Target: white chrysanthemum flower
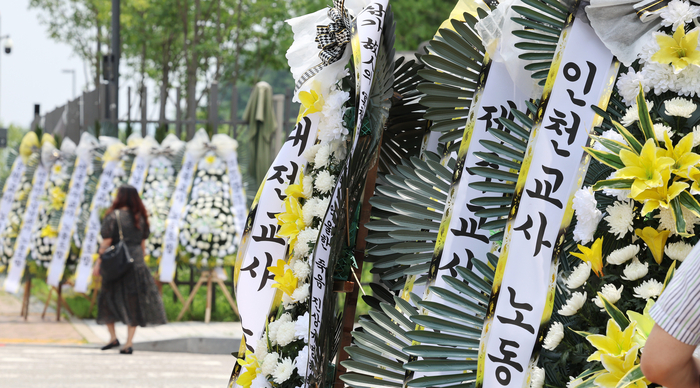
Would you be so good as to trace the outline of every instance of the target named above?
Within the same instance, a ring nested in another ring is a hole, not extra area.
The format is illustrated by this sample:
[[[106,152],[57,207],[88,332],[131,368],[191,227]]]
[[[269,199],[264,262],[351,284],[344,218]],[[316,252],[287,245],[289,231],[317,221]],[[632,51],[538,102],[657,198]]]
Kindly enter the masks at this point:
[[[693,147],[698,147],[696,146],[700,145],[700,125],[698,125],[693,128]]]
[[[348,129],[345,127],[344,116],[346,110],[345,103],[349,100],[350,96],[348,92],[338,89],[333,89],[325,99],[322,111],[322,116],[319,122],[319,132],[318,137],[321,142],[326,143],[341,139],[348,134]]]
[[[662,283],[655,279],[651,279],[644,281],[641,285],[634,288],[635,297],[647,300],[651,298],[655,298],[659,296],[663,290],[663,283]]]
[[[587,281],[590,276],[592,265],[588,262],[583,262],[574,269],[566,280],[567,287],[572,290],[581,287]]]
[[[310,285],[311,284],[307,283],[300,286],[296,289],[293,292],[291,297],[294,301],[298,303],[303,302],[307,300],[310,294]]]
[[[564,337],[564,325],[560,322],[553,322],[548,331],[543,343],[543,347],[548,350],[553,351],[560,343]]]
[[[323,145],[319,144],[315,144],[303,153],[303,157],[310,163],[314,162],[315,161],[315,157],[318,151],[321,147]]]
[[[636,73],[631,67],[628,72],[620,75],[617,81],[617,85],[619,93],[626,105],[630,106],[633,105],[639,93],[640,83],[644,88],[646,94],[649,90],[649,84],[642,72]]]
[[[677,97],[669,100],[665,101],[665,114],[669,116],[673,116],[686,118],[690,118],[698,107],[690,100],[683,98]]]
[[[602,133],[601,138],[612,140],[619,142],[623,144],[626,144],[624,137],[614,130],[608,130]],[[600,151],[610,151],[600,142],[596,142],[593,146],[594,149]]]
[[[622,286],[618,289],[612,284],[605,284],[601,289],[601,293],[605,298],[609,302],[613,304],[619,301],[622,292],[624,287]],[[601,299],[597,295],[592,300],[599,308],[604,309],[604,305]]]
[[[296,278],[300,280],[304,280],[308,278],[311,272],[311,268],[307,262],[303,260],[296,260],[292,268],[294,274]]]
[[[622,279],[630,281],[634,281],[642,278],[647,275],[649,263],[642,263],[635,257],[630,264],[627,265],[623,271]]]
[[[621,118],[620,123],[625,127],[629,126],[633,124],[639,120],[638,111],[638,107],[636,103],[632,103],[630,107],[627,110],[624,116]],[[654,106],[654,102],[646,100],[647,110],[650,111]]]
[[[264,335],[257,343],[256,345],[254,354],[258,360],[264,360],[268,353],[266,337]]]
[[[308,336],[310,321],[310,316],[308,311],[303,314],[303,315],[299,316],[295,324],[295,336],[297,339],[301,339],[308,343]]]
[[[675,133],[671,128],[670,126],[663,124],[659,123],[657,123],[653,125],[654,133],[657,139],[662,143],[665,139],[664,133],[668,134],[669,138],[673,137]]]
[[[616,250],[612,252],[606,257],[606,261],[610,264],[616,265],[620,265],[625,263],[635,257],[639,253],[640,247],[634,244],[632,244],[625,247]]]
[[[678,81],[677,82],[675,91],[680,95],[688,97],[692,97],[698,95],[700,92],[700,67],[696,66],[688,66],[681,72],[677,76]]]
[[[281,384],[288,380],[291,376],[293,372],[294,368],[293,362],[291,358],[283,358],[278,362],[277,366],[272,374],[273,380],[276,384]]]
[[[304,197],[308,199],[313,197],[313,177],[309,175],[305,176],[304,177],[302,183],[303,188],[303,192],[302,193]]]
[[[317,203],[319,199],[314,197],[306,200],[302,208],[303,221],[305,225],[311,225],[315,216],[315,211]]]
[[[329,193],[332,191],[335,185],[335,178],[327,170],[322,171],[316,176],[314,184],[316,189],[317,190],[324,194]]]
[[[300,258],[308,256],[311,252],[311,245],[315,243],[318,237],[319,233],[319,228],[306,228],[300,232],[297,237],[297,241],[294,247],[294,258]]]
[[[281,346],[285,346],[295,340],[295,322],[285,322],[280,324],[277,334],[277,343]]]
[[[572,294],[571,298],[568,299],[566,304],[558,311],[559,314],[565,316],[570,316],[574,315],[582,308],[586,301],[587,297],[587,293],[576,292]]]
[[[272,375],[276,368],[279,357],[279,355],[277,352],[273,352],[266,355],[266,357],[262,360],[261,367],[262,374],[266,376]]]
[[[294,365],[297,370],[299,375],[306,378],[306,373],[308,364],[309,350],[308,346],[306,346],[300,350],[295,360],[294,361]]]
[[[572,207],[575,211],[577,223],[573,233],[576,241],[584,244],[593,241],[593,236],[602,217],[602,213],[597,208],[597,203],[591,187],[586,187],[577,191],[574,197]]]
[[[633,232],[633,228],[632,224],[635,216],[634,209],[634,202],[627,200],[629,201],[620,201],[616,202],[611,206],[606,206],[606,211],[609,215],[604,218],[608,224],[611,232],[619,238],[623,238],[628,232]]]
[[[544,386],[545,374],[545,370],[536,366],[533,365],[530,376],[530,388],[541,388]]]
[[[681,241],[673,243],[669,243],[665,246],[664,251],[668,257],[674,260],[678,260],[679,262],[683,262],[693,248],[693,246],[684,242]]]
[[[319,169],[325,167],[329,164],[331,151],[331,148],[329,144],[323,144],[319,149],[315,156],[314,161],[314,168]]]
[[[661,24],[666,27],[672,26],[674,31],[688,23],[692,22],[694,18],[700,17],[700,7],[695,6],[691,6],[689,2],[678,0],[673,0],[664,7],[659,14],[662,20]]]
[[[644,66],[641,72],[643,75],[646,84],[653,85],[654,93],[658,95],[670,90],[675,90],[677,87],[678,76],[674,72],[673,66],[652,61],[648,61]]]
[[[659,207],[659,214],[656,215],[655,218],[659,219],[659,230],[667,230],[671,232],[670,235],[672,236],[677,235],[676,230],[675,221],[673,217],[672,210],[669,208]],[[691,232],[698,223],[700,223],[700,219],[691,212],[684,207],[682,207],[682,213],[686,223],[686,232]]]

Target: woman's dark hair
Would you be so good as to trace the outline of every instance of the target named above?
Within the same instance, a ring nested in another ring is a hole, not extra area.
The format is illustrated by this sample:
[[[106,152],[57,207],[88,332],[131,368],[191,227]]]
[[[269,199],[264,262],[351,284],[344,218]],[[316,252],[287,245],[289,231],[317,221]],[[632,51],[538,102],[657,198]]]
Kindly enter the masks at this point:
[[[144,205],[137,191],[133,186],[127,185],[122,185],[118,190],[117,195],[112,205],[107,212],[106,216],[114,211],[125,207],[129,209],[134,218],[134,223],[137,229],[140,229],[140,219],[143,218],[147,227],[149,226],[148,215]]]

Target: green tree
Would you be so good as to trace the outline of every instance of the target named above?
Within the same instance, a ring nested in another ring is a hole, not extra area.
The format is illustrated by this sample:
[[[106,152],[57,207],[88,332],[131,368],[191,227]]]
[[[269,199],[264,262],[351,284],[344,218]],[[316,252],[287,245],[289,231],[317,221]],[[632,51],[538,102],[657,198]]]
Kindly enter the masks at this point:
[[[30,0],[29,9],[39,10],[39,17],[40,23],[46,26],[49,36],[56,41],[68,44],[78,57],[90,64],[90,75],[86,74],[86,80],[92,80],[91,86],[96,87],[100,82],[103,45],[108,45],[109,39],[109,29],[111,13],[111,0]]]

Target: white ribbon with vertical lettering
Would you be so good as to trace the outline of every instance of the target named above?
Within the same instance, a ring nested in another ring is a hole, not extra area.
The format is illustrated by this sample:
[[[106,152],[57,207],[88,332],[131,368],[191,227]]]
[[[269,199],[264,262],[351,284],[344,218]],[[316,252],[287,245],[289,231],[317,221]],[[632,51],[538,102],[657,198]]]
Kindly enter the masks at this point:
[[[32,241],[32,230],[38,216],[40,207],[40,197],[44,194],[45,184],[49,175],[49,169],[41,165],[37,169],[34,175],[33,184],[28,200],[20,231],[15,244],[14,254],[9,264],[8,274],[4,284],[5,291],[12,293],[16,293],[20,286],[25,268],[26,258],[29,253]]]
[[[70,252],[70,240],[74,231],[76,222],[82,199],[88,178],[88,170],[92,162],[91,157],[77,157],[76,164],[71,180],[58,230],[58,236],[54,248],[53,256],[48,269],[47,278],[47,284],[58,287],[63,279],[63,274],[66,260]]]
[[[6,226],[9,214],[12,208],[16,191],[18,190],[26,167],[21,157],[18,156],[13,164],[10,174],[7,179],[4,186],[2,196],[0,200],[0,232],[4,231]],[[0,239],[0,248],[2,248],[3,239]]]
[[[85,230],[84,238],[76,270],[76,276],[74,290],[81,293],[87,293],[89,287],[92,281],[93,255],[97,252],[98,248],[99,234],[101,229],[100,216],[100,212],[104,209],[100,205],[109,202],[112,186],[113,172],[118,163],[117,161],[109,161],[104,167],[97,186],[90,208],[90,215]]]
[[[176,255],[179,241],[178,239],[180,224],[184,215],[184,210],[187,204],[188,197],[194,176],[197,162],[197,157],[188,150],[184,155],[182,165],[176,180],[175,190],[172,197],[171,205],[166,222],[162,248],[163,253],[159,265],[159,278],[162,283],[170,283],[174,278],[176,267]]]
[[[312,273],[310,290],[309,355],[304,387],[308,387],[311,378],[323,379],[315,375],[325,367],[319,363],[325,351],[318,343],[321,327],[321,320],[324,314],[324,304],[326,289],[331,278],[333,269],[329,268],[331,241],[335,232],[334,220],[336,211],[341,210],[341,199],[348,200],[341,191],[342,181],[347,172],[350,160],[355,150],[359,138],[363,120],[368,104],[384,24],[384,19],[388,4],[388,0],[379,0],[371,3],[358,14],[354,22],[356,26],[352,40],[354,45],[359,42],[359,53],[353,51],[356,72],[357,98],[357,106],[356,119],[353,143],[334,189],[330,204],[320,228],[320,234],[313,252]]]
[[[258,202],[249,215],[253,222],[251,229],[244,234],[240,246],[237,260],[241,264],[235,287],[245,343],[248,349],[252,350],[264,333],[268,315],[272,306],[277,289],[272,288],[274,275],[270,274],[267,268],[276,264],[276,260],[285,258],[287,251],[287,240],[276,236],[280,227],[275,215],[285,211],[284,198],[284,190],[291,184],[295,183],[306,162],[303,154],[315,144],[320,114],[314,113],[303,117],[289,136],[268,171],[260,193]]]
[[[593,104],[605,109],[613,86],[618,67],[612,55],[587,23],[577,18],[564,29],[555,57],[559,63],[552,66],[541,104],[516,187],[513,203],[516,207],[508,221],[503,245],[481,341],[477,383],[477,387],[521,387],[527,384],[530,367],[537,360],[536,342],[542,337],[551,314],[558,251],[573,214],[571,204],[575,193],[582,185],[589,159],[583,149],[589,140],[588,132],[601,121],[591,108]]]

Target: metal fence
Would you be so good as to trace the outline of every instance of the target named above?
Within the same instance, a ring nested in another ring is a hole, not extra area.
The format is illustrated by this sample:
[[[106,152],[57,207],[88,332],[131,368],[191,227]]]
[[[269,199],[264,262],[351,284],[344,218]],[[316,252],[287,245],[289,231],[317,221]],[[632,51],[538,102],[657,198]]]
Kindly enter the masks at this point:
[[[32,124],[33,129],[39,126],[47,133],[58,134],[69,138],[77,143],[82,132],[87,131],[95,133],[98,125],[102,135],[117,136],[119,124],[128,124],[134,130],[140,130],[142,136],[148,135],[148,128],[166,125],[181,139],[188,140],[194,133],[195,127],[206,126],[212,129],[213,133],[220,133],[221,127],[226,127],[228,133],[235,139],[239,126],[249,124],[238,117],[239,97],[238,87],[226,85],[231,91],[230,115],[227,120],[222,120],[220,113],[220,89],[218,83],[212,83],[208,88],[207,119],[194,119],[185,118],[184,105],[180,88],[176,88],[175,102],[161,89],[160,101],[170,101],[168,112],[173,116],[155,120],[148,118],[148,88],[142,88],[139,94],[134,96],[139,98],[139,107],[132,104],[132,88],[127,88],[127,105],[118,121],[110,118],[107,103],[108,85],[102,84],[97,89],[90,91],[42,116],[36,116]],[[280,149],[284,134],[292,119],[292,90],[286,90],[284,94],[273,94],[273,107],[277,124],[277,135],[272,145],[273,152]]]

